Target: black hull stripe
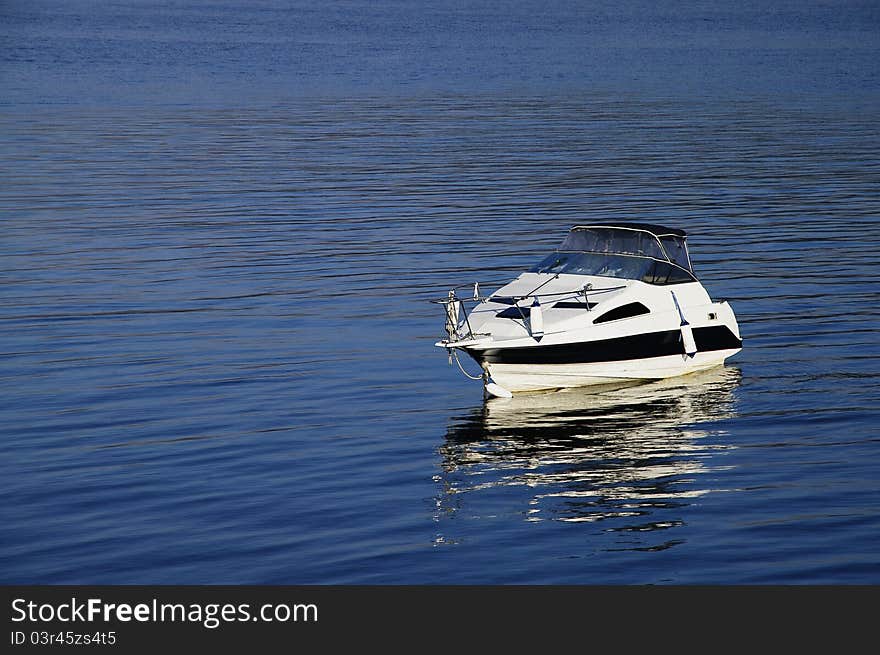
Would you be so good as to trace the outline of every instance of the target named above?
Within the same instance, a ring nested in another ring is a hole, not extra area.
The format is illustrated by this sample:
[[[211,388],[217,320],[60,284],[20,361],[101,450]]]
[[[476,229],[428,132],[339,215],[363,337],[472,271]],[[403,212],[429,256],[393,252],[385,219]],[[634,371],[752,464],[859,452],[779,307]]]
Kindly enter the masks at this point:
[[[640,359],[680,354],[685,354],[680,330],[671,330],[602,340],[569,344],[478,350],[467,349],[468,354],[480,363],[515,364],[555,364],[592,363]],[[698,351],[703,352],[742,348],[742,343],[727,326],[713,326],[693,329],[694,336]]]
[[[738,349],[742,347],[742,340],[737,337],[727,326],[721,325],[709,327],[694,328],[693,333],[698,351],[708,352],[709,351],[733,349]]]

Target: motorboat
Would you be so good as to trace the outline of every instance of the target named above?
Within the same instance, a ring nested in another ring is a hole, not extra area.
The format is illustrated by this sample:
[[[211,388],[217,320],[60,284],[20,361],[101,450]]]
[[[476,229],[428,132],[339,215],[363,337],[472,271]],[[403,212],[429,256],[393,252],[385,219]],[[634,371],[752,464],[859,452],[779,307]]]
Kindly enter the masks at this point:
[[[718,366],[742,349],[742,339],[734,313],[727,301],[713,301],[694,273],[684,230],[644,223],[618,222],[574,225],[558,249],[496,291],[483,295],[478,282],[455,288],[437,302],[445,308],[447,337],[434,345],[445,349],[467,376],[482,381],[489,396],[510,397],[512,393],[670,378]],[[463,352],[478,363],[482,371],[472,376],[458,357]]]

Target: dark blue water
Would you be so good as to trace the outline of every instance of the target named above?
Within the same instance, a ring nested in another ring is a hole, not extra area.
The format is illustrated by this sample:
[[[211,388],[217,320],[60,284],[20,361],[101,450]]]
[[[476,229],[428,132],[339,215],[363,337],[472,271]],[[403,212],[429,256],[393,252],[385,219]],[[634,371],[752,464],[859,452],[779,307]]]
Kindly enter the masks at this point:
[[[643,3],[376,3],[292,4],[5,2],[0,9],[0,472],[5,497],[0,522],[0,582],[31,583],[880,583],[880,321],[880,14],[875,3],[746,5]],[[746,345],[722,370],[632,388],[530,395],[488,402],[431,344],[444,334],[442,312],[427,302],[457,283],[510,278],[557,244],[572,223],[602,218],[665,223],[688,230],[696,270],[712,296],[732,302]]]

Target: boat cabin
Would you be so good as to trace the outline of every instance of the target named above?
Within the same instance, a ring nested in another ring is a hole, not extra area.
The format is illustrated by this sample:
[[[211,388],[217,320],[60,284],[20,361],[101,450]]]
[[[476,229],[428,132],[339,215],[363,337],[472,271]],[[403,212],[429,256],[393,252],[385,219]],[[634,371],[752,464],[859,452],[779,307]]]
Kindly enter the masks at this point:
[[[637,223],[603,223],[573,227],[559,248],[529,271],[539,273],[588,275],[637,280],[651,284],[664,285],[687,283],[696,281],[686,243],[686,233],[681,230],[656,225]]]

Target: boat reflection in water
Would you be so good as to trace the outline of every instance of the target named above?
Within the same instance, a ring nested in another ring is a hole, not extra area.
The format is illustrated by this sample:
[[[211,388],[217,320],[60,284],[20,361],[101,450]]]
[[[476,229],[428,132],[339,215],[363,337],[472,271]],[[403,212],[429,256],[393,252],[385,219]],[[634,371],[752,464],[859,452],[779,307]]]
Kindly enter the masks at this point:
[[[694,498],[712,491],[712,472],[725,467],[721,451],[734,447],[725,441],[724,421],[735,415],[735,391],[742,377],[738,368],[720,367],[700,373],[646,384],[589,391],[578,389],[539,394],[516,394],[512,399],[492,398],[475,411],[452,422],[441,450],[443,472],[437,479],[444,488],[438,499],[438,520],[452,516],[473,518],[503,513],[524,515],[526,520],[607,521],[602,529],[641,532],[682,526],[681,511]],[[658,547],[674,545],[674,540]]]

